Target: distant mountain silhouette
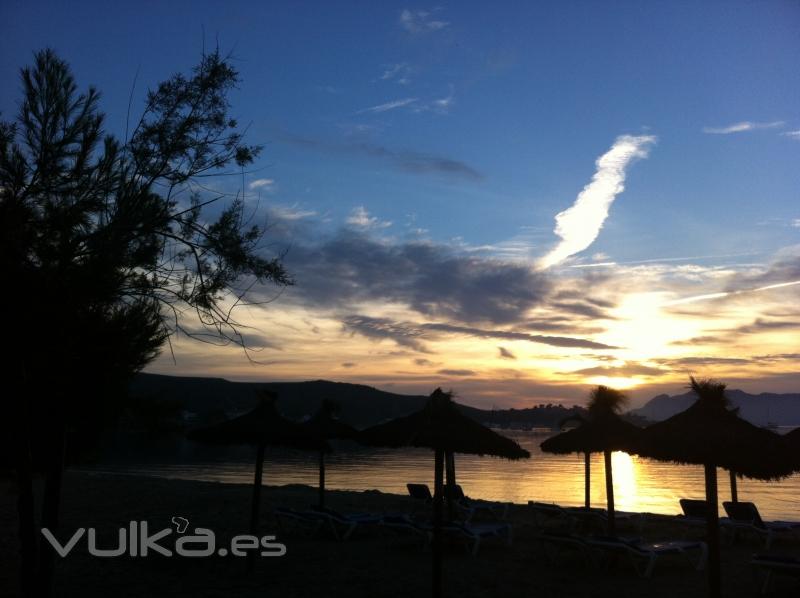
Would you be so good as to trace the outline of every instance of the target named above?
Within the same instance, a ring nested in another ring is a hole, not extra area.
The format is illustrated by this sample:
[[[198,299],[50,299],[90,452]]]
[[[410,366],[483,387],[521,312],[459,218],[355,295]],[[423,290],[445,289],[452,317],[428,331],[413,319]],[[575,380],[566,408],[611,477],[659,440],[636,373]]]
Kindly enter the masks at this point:
[[[737,389],[726,391],[733,407],[739,407],[741,416],[752,423],[763,426],[769,423],[774,423],[780,426],[800,426],[800,393],[788,393],[782,394],[770,393],[750,394]],[[652,421],[658,421],[663,420],[687,408],[697,399],[691,391],[680,395],[674,395],[660,394],[649,401],[642,407],[631,412]]]
[[[398,394],[384,391],[365,385],[320,380],[301,382],[233,382],[220,378],[182,377],[140,373],[132,381],[129,391],[132,400],[141,399],[175,402],[202,421],[226,418],[256,406],[255,389],[268,388],[278,393],[278,408],[287,417],[299,419],[314,413],[323,399],[332,399],[340,405],[340,418],[357,427],[363,427],[419,410],[426,402],[427,396]],[[461,411],[478,421],[502,427],[557,426],[562,419],[583,409],[578,407],[568,408],[556,405],[543,405],[526,409],[484,410],[459,404]]]

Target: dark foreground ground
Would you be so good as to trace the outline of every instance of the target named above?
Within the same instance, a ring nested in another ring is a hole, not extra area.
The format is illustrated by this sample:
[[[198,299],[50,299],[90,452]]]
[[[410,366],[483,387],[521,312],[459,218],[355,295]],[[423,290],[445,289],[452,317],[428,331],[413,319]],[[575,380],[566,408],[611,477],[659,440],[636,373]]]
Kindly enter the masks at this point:
[[[317,499],[315,490],[303,486],[264,487],[262,534],[274,534],[288,546],[286,557],[258,559],[254,574],[245,575],[245,558],[231,557],[185,558],[164,556],[100,558],[89,556],[85,536],[67,557],[57,557],[56,596],[140,597],[336,597],[361,598],[427,596],[430,592],[431,554],[415,536],[393,533],[381,528],[366,529],[345,542],[326,536],[310,536],[304,528],[284,527],[280,532],[270,510],[273,506],[307,507]],[[565,554],[553,561],[537,541],[527,507],[514,506],[509,516],[515,524],[513,546],[487,541],[475,558],[457,541],[446,549],[444,573],[445,595],[456,597],[692,597],[705,595],[705,576],[679,557],[659,561],[652,579],[641,579],[624,559],[611,568],[600,568],[587,564],[579,554]],[[147,520],[151,531],[171,527],[170,520],[175,515],[189,519],[189,529],[204,527],[215,531],[218,544],[229,542],[230,536],[247,532],[250,509],[250,490],[248,486],[72,472],[66,475],[60,539],[64,542],[78,527],[95,527],[102,547],[115,544],[117,530],[132,520]],[[15,488],[8,480],[0,482],[0,594],[12,596],[18,594]],[[762,549],[759,540],[744,538],[723,548],[723,596],[758,596],[758,590],[749,561],[752,553]],[[328,492],[329,506],[344,511],[409,512],[416,507],[408,498],[374,492],[332,492]],[[655,539],[687,537],[687,530],[667,518],[648,519],[642,531],[628,528],[627,533]],[[792,580],[777,580],[772,596],[800,596],[800,587]],[[800,539],[776,544],[774,551],[799,554]],[[688,530],[688,536],[702,534],[702,530]]]

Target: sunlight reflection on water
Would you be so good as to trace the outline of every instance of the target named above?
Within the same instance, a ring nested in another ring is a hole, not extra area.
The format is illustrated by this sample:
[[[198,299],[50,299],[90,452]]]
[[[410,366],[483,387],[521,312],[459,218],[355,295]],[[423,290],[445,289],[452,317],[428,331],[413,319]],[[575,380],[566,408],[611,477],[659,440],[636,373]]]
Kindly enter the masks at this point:
[[[582,506],[584,494],[584,460],[582,455],[552,455],[542,453],[538,445],[550,435],[534,432],[505,430],[504,434],[513,438],[533,454],[530,460],[509,461],[496,458],[456,455],[457,480],[470,497],[525,503],[532,500]],[[373,489],[405,495],[407,482],[433,483],[433,453],[426,449],[369,449],[347,443],[338,445],[336,452],[327,458],[326,486],[331,489],[367,490]],[[619,510],[672,514],[679,513],[679,498],[704,498],[704,476],[702,467],[657,462],[615,452],[612,459],[616,505]],[[245,447],[230,449],[203,447],[186,443],[172,461],[156,460],[145,462],[108,465],[97,469],[172,478],[229,483],[252,483],[253,469],[252,450]],[[745,479],[739,481],[739,499],[756,502],[762,514],[768,518],[800,519],[800,474],[779,482],[763,482]],[[263,484],[272,485],[297,484],[316,485],[318,478],[317,459],[314,454],[268,448]],[[591,499],[594,506],[602,506],[605,501],[604,469],[602,454],[592,455]],[[720,501],[729,499],[728,474],[719,470]]]

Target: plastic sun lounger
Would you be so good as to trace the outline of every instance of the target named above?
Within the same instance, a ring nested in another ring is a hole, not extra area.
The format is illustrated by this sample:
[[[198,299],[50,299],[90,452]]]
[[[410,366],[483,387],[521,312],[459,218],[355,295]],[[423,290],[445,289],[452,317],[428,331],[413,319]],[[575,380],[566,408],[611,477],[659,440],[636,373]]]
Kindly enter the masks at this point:
[[[783,575],[793,577],[800,581],[800,558],[792,556],[775,554],[754,554],[751,563],[754,569],[754,574],[757,584],[759,585],[761,594],[766,594],[775,575]],[[759,579],[759,572],[763,572],[763,581]]]
[[[408,492],[410,497],[419,500],[430,502],[433,498],[429,488],[426,484],[420,484],[408,483],[407,486]]]
[[[765,537],[765,548],[769,549],[775,536],[782,533],[788,533],[800,531],[800,522],[782,521],[763,521],[756,505],[750,502],[723,502],[723,506],[733,527],[738,530],[752,531]]]
[[[466,496],[461,486],[457,484],[453,486],[453,498],[461,507],[465,511],[467,521],[471,520],[476,513],[489,513],[493,516],[503,520],[507,517],[509,504],[504,502],[489,501],[478,499],[473,499]],[[445,496],[450,489],[445,485]]]
[[[405,514],[387,514],[381,518],[380,525],[386,528],[396,531],[418,536],[423,539],[423,547],[431,541],[431,532],[432,528],[428,525],[419,522],[415,520],[410,516]]]
[[[451,522],[443,525],[443,529],[444,533],[449,535],[463,538],[471,544],[470,552],[473,556],[477,556],[480,547],[483,540],[489,538],[504,538],[509,546],[513,543],[513,529],[511,525],[507,523],[463,523]]]
[[[559,505],[552,503],[546,503],[534,501],[528,501],[528,507],[533,512],[536,519],[536,525],[541,528],[545,520],[550,520],[555,519],[567,522],[570,530],[574,530],[578,522],[577,518],[572,515],[564,508]]]
[[[324,520],[309,512],[305,511],[300,511],[286,507],[276,507],[273,512],[280,527],[282,527],[282,522],[286,520],[291,520],[306,526],[312,528],[312,535],[320,531],[325,524]]]
[[[382,521],[383,516],[370,513],[343,513],[327,508],[321,509],[315,506],[312,510],[305,513],[322,521],[327,524],[332,533],[337,539],[346,540],[350,538],[357,529],[362,526],[378,524]]]
[[[536,539],[548,549],[545,553],[549,561],[554,562],[559,561],[565,551],[577,553],[583,558],[587,566],[596,564],[593,555],[591,548],[584,537],[568,532],[548,531],[544,531],[536,534]]]
[[[702,570],[705,566],[707,557],[707,547],[704,542],[694,541],[673,541],[639,542],[613,537],[600,537],[588,538],[586,541],[589,546],[602,551],[618,553],[626,555],[639,575],[646,578],[651,576],[656,563],[660,556],[670,554],[684,555],[690,563],[698,570]],[[700,552],[697,560],[693,562],[688,553],[694,551]]]
[[[678,516],[684,522],[690,525],[705,525],[707,518],[707,504],[705,500],[691,499],[684,499],[679,499],[679,501],[683,514]]]

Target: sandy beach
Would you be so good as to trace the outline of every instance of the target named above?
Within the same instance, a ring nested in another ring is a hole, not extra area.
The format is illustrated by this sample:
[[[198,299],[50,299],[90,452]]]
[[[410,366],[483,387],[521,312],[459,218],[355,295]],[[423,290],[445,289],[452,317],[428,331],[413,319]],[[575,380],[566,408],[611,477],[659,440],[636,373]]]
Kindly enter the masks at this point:
[[[379,526],[361,528],[347,542],[325,534],[313,536],[305,526],[279,526],[270,510],[276,507],[306,508],[316,500],[316,489],[305,486],[264,487],[261,535],[274,534],[288,547],[285,557],[258,559],[254,574],[245,575],[245,558],[213,556],[205,558],[165,557],[161,556],[100,558],[89,555],[85,536],[66,557],[57,559],[56,596],[288,596],[307,597],[343,595],[361,597],[429,595],[430,589],[430,553],[417,536],[395,533]],[[445,558],[444,583],[447,596],[635,597],[705,596],[705,576],[679,557],[661,558],[651,579],[641,579],[625,559],[610,568],[590,566],[579,554],[565,554],[553,561],[538,540],[528,507],[514,504],[507,514],[515,529],[512,547],[499,540],[486,541],[474,558],[460,541],[448,542]],[[169,527],[172,516],[187,518],[190,528],[203,527],[215,531],[218,546],[228,542],[231,536],[247,532],[251,488],[245,485],[171,480],[121,475],[70,472],[66,474],[60,540],[66,540],[78,527],[97,528],[99,546],[114,546],[119,529],[132,520],[147,521],[152,531]],[[0,496],[0,587],[7,596],[18,593],[15,493],[13,484],[4,479]],[[727,596],[754,596],[758,589],[749,562],[752,554],[763,549],[760,540],[742,537],[735,544],[723,544],[723,593]],[[346,512],[407,513],[420,508],[410,498],[372,491],[360,492],[330,491],[328,497],[329,507]],[[665,517],[649,517],[642,529],[623,527],[621,533],[651,539],[701,537],[703,529],[688,529]],[[798,588],[789,580],[778,580],[772,595],[794,595]],[[776,543],[773,551],[800,554],[798,538]]]

